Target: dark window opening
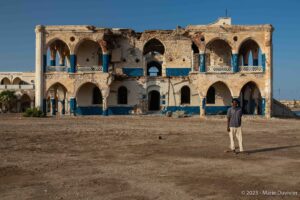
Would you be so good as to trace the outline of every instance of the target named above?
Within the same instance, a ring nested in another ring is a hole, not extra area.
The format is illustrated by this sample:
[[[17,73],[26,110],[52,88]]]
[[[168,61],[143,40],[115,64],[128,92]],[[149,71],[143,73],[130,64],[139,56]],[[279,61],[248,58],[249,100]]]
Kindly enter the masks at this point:
[[[154,38],[154,39],[149,40],[145,45],[143,51],[143,55],[145,55],[149,53],[150,52],[155,53],[153,54],[158,53],[162,55],[163,55],[165,51],[165,49],[162,43],[158,40]]]
[[[162,72],[162,67],[160,63],[155,61],[151,61],[153,62],[149,62],[147,65],[147,75],[150,76],[154,77],[159,76],[161,76]]]
[[[127,94],[128,96],[127,88],[123,86],[121,86],[118,90],[118,104],[127,104],[127,98],[128,100]]]
[[[187,86],[183,86],[181,90],[181,104],[190,104],[190,88]]]
[[[96,86],[93,90],[93,104],[102,104],[102,97],[100,89],[97,87]]]
[[[148,106],[149,111],[156,111],[160,110],[160,93],[157,91],[151,91],[150,93],[149,91],[148,98],[148,105],[149,107]]]
[[[194,43],[193,42],[192,47],[193,53],[199,53],[199,50],[196,44]]]
[[[207,104],[215,104],[215,88],[214,87],[210,87],[207,93]]]

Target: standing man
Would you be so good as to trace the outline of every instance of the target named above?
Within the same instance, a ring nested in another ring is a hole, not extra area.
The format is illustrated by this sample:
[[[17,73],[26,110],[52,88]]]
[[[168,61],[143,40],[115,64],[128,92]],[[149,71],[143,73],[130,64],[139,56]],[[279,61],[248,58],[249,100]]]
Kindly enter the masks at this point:
[[[239,153],[237,152],[236,152],[234,142],[234,135],[235,135],[238,141],[239,145],[239,152],[242,153],[244,152],[243,148],[242,139],[242,132],[241,128],[242,114],[242,110],[239,106],[239,100],[237,99],[233,99],[232,102],[232,107],[228,109],[227,114],[227,131],[229,132],[230,142],[230,151],[226,151],[226,152],[230,152]]]

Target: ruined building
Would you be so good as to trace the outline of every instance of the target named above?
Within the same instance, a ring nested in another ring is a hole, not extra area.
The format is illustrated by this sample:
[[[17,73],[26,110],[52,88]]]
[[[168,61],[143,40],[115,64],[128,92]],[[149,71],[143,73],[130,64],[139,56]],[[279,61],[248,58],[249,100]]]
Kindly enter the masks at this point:
[[[231,18],[220,18],[217,22],[207,25],[190,25],[184,28],[178,27],[174,30],[149,30],[142,32],[136,32],[132,29],[110,28],[100,28],[92,26],[36,26],[36,35],[35,106],[39,107],[45,112],[52,115],[75,114],[86,115],[91,114],[98,115],[163,113],[169,111],[183,110],[187,113],[201,115],[224,114],[231,103],[232,98],[239,98],[244,113],[271,117],[272,113],[272,37],[273,27],[269,25],[231,25]]]

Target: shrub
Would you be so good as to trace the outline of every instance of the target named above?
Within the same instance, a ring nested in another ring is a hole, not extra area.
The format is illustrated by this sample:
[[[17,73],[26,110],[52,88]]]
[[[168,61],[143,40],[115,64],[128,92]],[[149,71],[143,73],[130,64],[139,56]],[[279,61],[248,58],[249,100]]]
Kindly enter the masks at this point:
[[[23,115],[25,117],[43,117],[43,112],[37,108],[28,108]]]

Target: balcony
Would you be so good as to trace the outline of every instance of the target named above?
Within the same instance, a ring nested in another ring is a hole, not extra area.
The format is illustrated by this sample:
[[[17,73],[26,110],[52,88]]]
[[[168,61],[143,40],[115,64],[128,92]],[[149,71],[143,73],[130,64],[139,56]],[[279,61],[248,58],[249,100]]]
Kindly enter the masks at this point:
[[[67,66],[47,66],[47,72],[67,72],[68,68]]]
[[[24,90],[29,90],[34,89],[34,85],[28,84],[30,85],[0,85],[0,90],[21,90],[19,89]]]
[[[250,73],[257,72],[263,72],[263,67],[261,66],[240,66],[239,69],[240,72],[246,72]]]
[[[232,72],[232,68],[229,66],[207,66],[206,68],[206,72],[211,73],[228,73]]]
[[[79,67],[78,65],[77,70],[79,72],[103,72],[103,70],[102,66],[81,66]]]

